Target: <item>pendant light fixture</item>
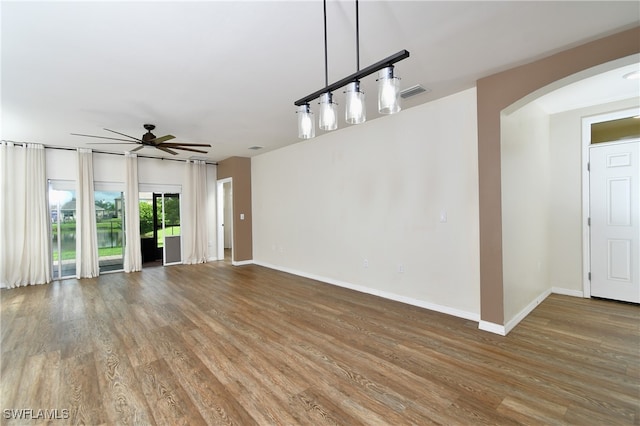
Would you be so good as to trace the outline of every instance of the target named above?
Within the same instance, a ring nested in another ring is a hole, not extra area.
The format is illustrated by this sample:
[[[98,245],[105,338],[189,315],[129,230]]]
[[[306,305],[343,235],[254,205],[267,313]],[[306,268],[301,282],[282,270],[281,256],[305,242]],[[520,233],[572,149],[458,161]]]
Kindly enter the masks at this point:
[[[348,84],[345,91],[346,99],[345,119],[348,124],[360,124],[366,121],[366,110],[364,102],[365,98],[364,93],[360,91],[360,81],[356,81]]]
[[[366,116],[365,97],[364,93],[360,91],[360,80],[355,80],[355,81],[347,85],[346,94],[346,102],[345,119],[348,124],[360,124],[366,121]],[[357,0],[355,2],[356,24],[356,72],[360,72],[359,31],[359,4]]]
[[[333,101],[333,91],[345,87],[346,104],[345,113],[346,122],[350,124],[359,124],[366,121],[365,96],[360,89],[360,80],[378,71],[378,106],[380,114],[392,114],[400,111],[400,99],[399,78],[394,75],[394,64],[411,56],[407,50],[402,50],[361,70],[359,58],[359,1],[355,0],[356,12],[356,72],[331,84],[328,83],[327,38],[326,13],[326,0],[323,0],[324,14],[325,60],[325,87],[314,92],[300,99],[294,103],[298,108],[298,122],[299,138],[308,139],[315,136],[313,115],[308,104],[315,99],[320,99],[319,127],[323,130],[333,130],[337,128],[337,106]]]
[[[300,139],[309,139],[315,137],[315,124],[313,114],[310,110],[309,104],[304,104],[299,106],[297,111],[298,117],[298,135]]]
[[[321,130],[330,131],[337,129],[337,105],[332,100],[332,92],[327,92],[320,96],[319,126]]]
[[[319,125],[320,129],[327,131],[331,131],[337,129],[337,106],[333,101],[333,95],[330,90],[320,96],[320,102]],[[327,27],[326,4],[326,0],[323,0],[324,16],[324,44],[325,52],[324,50],[325,58],[325,86],[328,86],[328,60],[327,37]]]
[[[393,114],[398,112],[401,110],[400,103],[400,93],[399,78],[394,76],[394,66],[390,66],[383,69],[378,72],[378,109],[381,114]]]

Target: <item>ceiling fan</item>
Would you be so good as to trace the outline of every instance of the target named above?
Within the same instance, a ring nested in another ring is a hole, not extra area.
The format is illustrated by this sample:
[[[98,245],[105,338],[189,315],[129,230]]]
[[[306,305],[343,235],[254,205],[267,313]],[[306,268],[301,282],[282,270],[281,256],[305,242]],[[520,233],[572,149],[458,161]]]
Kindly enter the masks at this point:
[[[133,144],[141,145],[131,151],[132,152],[138,151],[146,146],[152,147],[174,155],[179,154],[173,149],[202,153],[207,153],[207,151],[191,148],[189,147],[212,147],[208,144],[183,143],[173,142],[166,142],[176,138],[172,135],[168,135],[157,137],[150,131],[155,130],[155,125],[151,124],[144,124],[143,126],[148,132],[144,134],[141,139],[105,128],[104,130],[129,138],[130,139],[124,139],[100,136],[71,133],[71,135],[121,141],[123,142],[114,142],[94,143],[97,144],[122,144],[126,143]]]

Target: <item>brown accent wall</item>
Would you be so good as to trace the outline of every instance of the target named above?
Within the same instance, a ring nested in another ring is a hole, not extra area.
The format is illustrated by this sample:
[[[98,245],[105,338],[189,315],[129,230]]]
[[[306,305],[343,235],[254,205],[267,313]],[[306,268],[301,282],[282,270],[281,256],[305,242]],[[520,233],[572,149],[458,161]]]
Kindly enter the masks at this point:
[[[527,95],[554,82],[586,69],[640,52],[640,27],[636,27],[553,55],[537,61],[477,80],[479,174],[480,258],[481,320],[502,325],[504,321],[502,245],[501,173],[501,153],[500,116],[502,110]]]
[[[252,216],[251,193],[251,159],[243,157],[231,157],[218,163],[217,168],[217,179],[232,178],[233,204],[233,260],[238,262],[243,261],[252,260]],[[244,220],[240,220],[241,214],[244,214]]]

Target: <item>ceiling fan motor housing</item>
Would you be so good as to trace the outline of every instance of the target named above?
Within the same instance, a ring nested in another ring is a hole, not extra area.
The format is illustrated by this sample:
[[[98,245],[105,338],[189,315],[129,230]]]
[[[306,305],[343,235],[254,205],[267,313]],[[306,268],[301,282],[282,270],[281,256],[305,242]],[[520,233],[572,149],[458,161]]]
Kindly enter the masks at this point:
[[[143,126],[147,131],[146,135],[144,133],[142,138],[143,142],[148,142],[156,138],[156,136],[150,132],[155,129],[155,125],[151,124],[144,124]]]
[[[143,134],[142,139],[143,142],[149,142],[157,138],[156,137],[156,136],[149,131],[148,133]]]

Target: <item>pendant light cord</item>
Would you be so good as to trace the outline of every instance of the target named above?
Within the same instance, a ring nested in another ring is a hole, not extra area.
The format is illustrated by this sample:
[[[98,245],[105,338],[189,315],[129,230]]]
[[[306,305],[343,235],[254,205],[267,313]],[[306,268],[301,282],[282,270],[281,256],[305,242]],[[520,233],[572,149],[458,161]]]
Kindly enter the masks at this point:
[[[324,12],[324,46],[325,50],[324,52],[325,58],[324,56],[325,62],[325,87],[328,87],[329,83],[328,82],[328,61],[327,34],[327,19],[326,4],[326,0],[324,0],[323,4]]]
[[[357,67],[357,71],[360,71],[360,59],[359,38],[359,5],[358,0],[355,0],[356,12],[356,55]]]

